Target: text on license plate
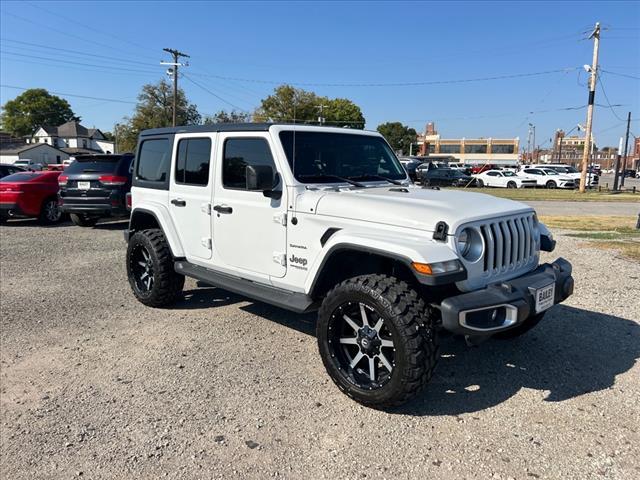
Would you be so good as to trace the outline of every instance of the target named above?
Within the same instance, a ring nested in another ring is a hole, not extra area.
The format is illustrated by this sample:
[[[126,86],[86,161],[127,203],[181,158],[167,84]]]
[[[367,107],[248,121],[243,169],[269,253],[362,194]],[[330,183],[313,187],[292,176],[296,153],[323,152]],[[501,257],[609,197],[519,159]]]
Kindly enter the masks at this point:
[[[548,309],[554,305],[555,291],[555,282],[549,285],[539,289],[535,289],[535,309],[536,313],[538,313]]]
[[[85,190],[89,190],[91,186],[91,182],[89,181],[78,181],[78,189]]]

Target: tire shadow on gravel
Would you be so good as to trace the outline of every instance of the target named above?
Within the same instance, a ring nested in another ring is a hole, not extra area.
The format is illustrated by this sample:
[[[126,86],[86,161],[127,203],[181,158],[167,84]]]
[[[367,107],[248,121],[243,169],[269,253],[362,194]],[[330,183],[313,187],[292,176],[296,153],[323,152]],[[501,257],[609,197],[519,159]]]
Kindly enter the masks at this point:
[[[628,371],[640,356],[640,325],[622,318],[563,305],[559,305],[549,312],[536,328],[519,338],[511,340],[492,339],[477,347],[469,347],[459,338],[444,335],[441,342],[441,358],[431,381],[417,399],[393,412],[414,415],[455,415],[480,411],[494,406],[510,398],[524,388],[539,390],[545,402],[560,402],[592,392],[608,389],[615,384],[616,376]]]
[[[209,285],[198,280],[197,284],[199,288],[184,291],[183,298],[171,308],[181,310],[202,309],[232,305],[242,303],[247,303],[238,308],[242,310],[270,321],[298,331],[307,335],[315,337],[316,313],[298,314],[264,303],[254,301],[246,297],[218,288]]]

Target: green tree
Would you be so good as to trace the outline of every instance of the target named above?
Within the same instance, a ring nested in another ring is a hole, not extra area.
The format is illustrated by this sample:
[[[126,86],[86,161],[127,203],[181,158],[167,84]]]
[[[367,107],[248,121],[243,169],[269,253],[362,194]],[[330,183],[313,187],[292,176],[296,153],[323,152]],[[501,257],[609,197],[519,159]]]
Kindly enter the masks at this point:
[[[206,116],[204,119],[203,124],[207,125],[219,123],[245,123],[251,121],[251,114],[240,111],[232,110],[228,112],[224,110],[220,110],[215,114],[211,116]]]
[[[49,94],[46,89],[37,88],[27,90],[14,99],[9,101],[2,107],[3,111],[0,117],[0,124],[2,129],[9,132],[15,136],[23,136],[33,134],[38,127],[45,125],[57,126],[72,120],[81,120],[74,113],[66,100],[57,96]]]
[[[408,154],[410,151],[410,144],[415,143],[417,136],[416,130],[408,127],[399,122],[388,122],[382,124],[377,127],[377,131],[384,136],[394,150],[400,151],[404,154]]]
[[[289,85],[281,85],[275,89],[273,94],[262,100],[261,104],[254,114],[254,120],[260,121],[293,122],[311,124],[318,124],[318,118],[322,115],[327,125],[348,126],[355,128],[364,128],[365,120],[360,108],[348,99],[339,98],[333,99],[317,95],[316,93],[299,89]]]
[[[125,118],[125,123],[120,125],[116,128],[118,140],[118,151],[134,151],[140,131],[152,128],[172,126],[173,98],[173,88],[164,78],[156,84],[147,84],[142,87],[142,91],[138,96],[138,102],[132,118]],[[184,125],[200,124],[201,118],[196,105],[190,103],[182,89],[178,89],[177,102],[177,125]]]
[[[360,108],[350,100],[342,98],[330,99],[325,99],[324,96],[321,100],[326,107],[322,111],[325,121],[325,123],[334,126],[347,126],[351,128],[364,129],[365,123],[365,119]]]

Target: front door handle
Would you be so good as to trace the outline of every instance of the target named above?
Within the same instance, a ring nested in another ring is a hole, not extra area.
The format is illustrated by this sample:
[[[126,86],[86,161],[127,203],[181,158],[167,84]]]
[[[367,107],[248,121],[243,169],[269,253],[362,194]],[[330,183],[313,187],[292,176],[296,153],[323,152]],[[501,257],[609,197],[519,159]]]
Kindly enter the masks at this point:
[[[214,207],[214,211],[225,214],[231,214],[233,211],[232,207],[231,207],[224,205],[217,205],[215,206]]]
[[[185,207],[186,205],[186,201],[181,199],[174,199],[170,201],[172,204],[178,207]]]

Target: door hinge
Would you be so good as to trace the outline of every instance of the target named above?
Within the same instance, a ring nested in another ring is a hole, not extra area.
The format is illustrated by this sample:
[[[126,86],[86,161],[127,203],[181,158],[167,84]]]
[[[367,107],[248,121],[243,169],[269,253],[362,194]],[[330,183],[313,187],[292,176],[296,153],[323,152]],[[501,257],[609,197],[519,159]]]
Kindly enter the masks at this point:
[[[205,237],[201,239],[201,242],[202,246],[203,246],[209,250],[213,249],[212,248],[212,239],[209,237]]]
[[[282,212],[284,213],[274,214],[273,219],[274,223],[277,223],[282,225],[285,226],[287,225],[287,216],[286,212]]]
[[[286,266],[286,254],[281,252],[273,252],[273,261],[278,264],[284,266]]]
[[[211,204],[209,203],[203,203],[201,206],[201,211],[206,214],[209,215],[211,215]]]

